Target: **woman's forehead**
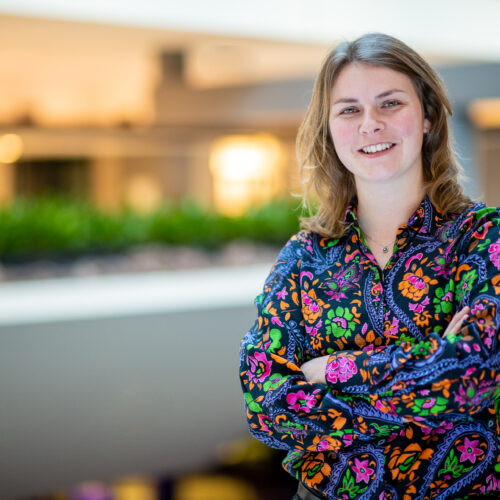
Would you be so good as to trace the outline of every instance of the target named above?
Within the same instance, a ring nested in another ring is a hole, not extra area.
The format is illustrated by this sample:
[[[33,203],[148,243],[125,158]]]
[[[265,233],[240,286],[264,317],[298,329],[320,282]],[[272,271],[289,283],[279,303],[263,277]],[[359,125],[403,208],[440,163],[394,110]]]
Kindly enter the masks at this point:
[[[359,63],[350,63],[341,69],[331,88],[331,93],[332,103],[338,100],[356,98],[356,95],[370,96],[375,98],[380,95],[388,92],[398,90],[408,93],[415,94],[415,90],[413,82],[407,75],[403,73],[384,66],[378,66]]]

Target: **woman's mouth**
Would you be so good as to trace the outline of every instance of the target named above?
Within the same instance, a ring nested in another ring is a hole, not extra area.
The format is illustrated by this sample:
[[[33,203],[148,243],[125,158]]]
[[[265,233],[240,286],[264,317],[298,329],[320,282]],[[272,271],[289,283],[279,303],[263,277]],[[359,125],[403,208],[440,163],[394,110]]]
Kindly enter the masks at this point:
[[[390,149],[396,145],[395,143],[389,142],[385,142],[383,143],[379,143],[374,145],[370,145],[362,147],[359,151],[365,154],[370,155],[384,151],[386,151]]]

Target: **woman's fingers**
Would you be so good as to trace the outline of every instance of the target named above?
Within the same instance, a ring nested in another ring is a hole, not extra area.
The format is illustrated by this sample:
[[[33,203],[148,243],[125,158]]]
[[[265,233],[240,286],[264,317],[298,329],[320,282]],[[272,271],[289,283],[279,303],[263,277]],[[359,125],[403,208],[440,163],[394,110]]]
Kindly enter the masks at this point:
[[[317,358],[313,358],[301,365],[301,369],[307,381],[313,383],[319,383],[326,384],[325,375],[327,362],[330,355],[326,355]]]
[[[458,333],[463,323],[468,317],[470,312],[470,307],[466,306],[455,314],[449,324],[444,333],[444,337]]]

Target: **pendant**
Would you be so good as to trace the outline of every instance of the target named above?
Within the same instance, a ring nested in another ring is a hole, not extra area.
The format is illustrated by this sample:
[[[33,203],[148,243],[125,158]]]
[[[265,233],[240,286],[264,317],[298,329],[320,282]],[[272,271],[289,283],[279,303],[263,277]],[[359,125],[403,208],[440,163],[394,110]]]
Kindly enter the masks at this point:
[[[388,246],[384,246],[382,249],[383,253],[387,253],[388,251]]]

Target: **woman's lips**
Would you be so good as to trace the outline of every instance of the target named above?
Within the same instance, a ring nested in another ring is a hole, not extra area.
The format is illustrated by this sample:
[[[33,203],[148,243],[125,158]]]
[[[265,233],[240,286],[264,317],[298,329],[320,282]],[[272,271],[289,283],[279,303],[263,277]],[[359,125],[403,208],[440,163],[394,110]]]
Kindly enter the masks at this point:
[[[372,145],[364,146],[358,150],[361,154],[367,157],[376,157],[381,156],[386,153],[392,150],[397,144],[390,142],[382,142],[384,143],[379,143]]]

